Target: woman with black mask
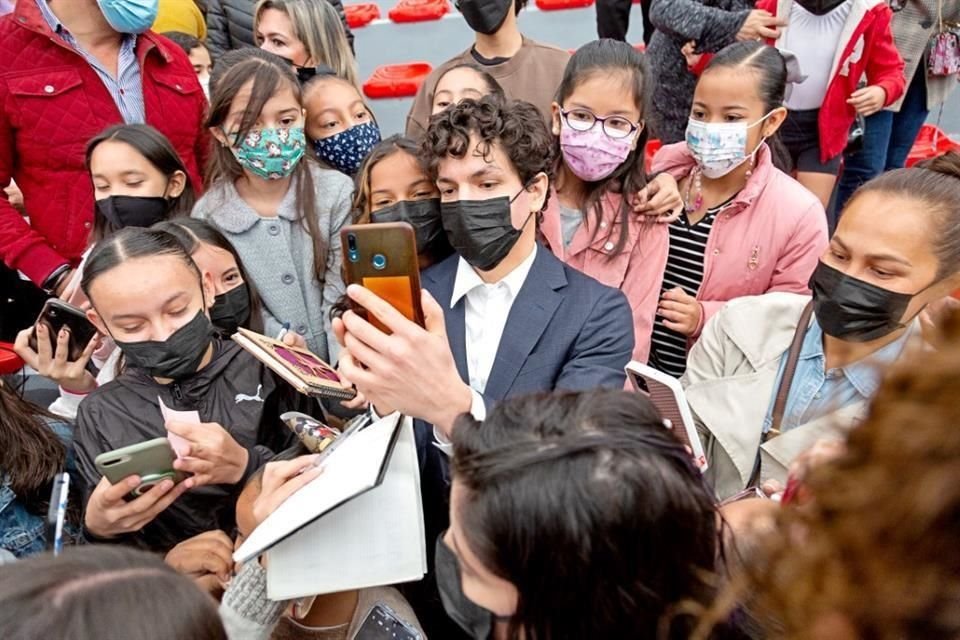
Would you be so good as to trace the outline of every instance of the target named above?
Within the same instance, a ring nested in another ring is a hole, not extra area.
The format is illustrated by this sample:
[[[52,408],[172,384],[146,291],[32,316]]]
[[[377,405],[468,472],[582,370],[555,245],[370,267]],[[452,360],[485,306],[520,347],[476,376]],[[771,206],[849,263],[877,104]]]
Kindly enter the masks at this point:
[[[316,411],[317,404],[298,394],[236,344],[216,338],[207,312],[215,297],[211,276],[204,276],[176,238],[162,231],[128,228],[93,247],[81,284],[93,307],[86,314],[103,334],[111,336],[123,354],[125,369],[117,378],[90,394],[79,407],[75,437],[77,462],[86,508],[83,533],[90,539],[115,539],[164,552],[187,538],[216,528],[230,532],[234,525],[233,503],[246,478],[276,451],[289,446],[294,438],[277,417],[286,410]],[[162,437],[180,436],[174,468],[189,476],[179,484],[163,481],[131,501],[124,500],[138,485],[139,478],[131,476],[114,485],[101,476],[93,461],[100,453]],[[173,410],[197,413],[195,421],[163,418],[161,404]]]
[[[66,283],[60,295],[64,301],[84,309],[89,305],[80,285],[87,259],[94,244],[126,227],[148,227],[158,222],[188,215],[195,202],[195,192],[186,167],[169,140],[153,127],[141,124],[126,124],[109,127],[87,143],[85,158],[95,197],[95,210],[87,248],[77,269],[64,276]],[[112,380],[116,373],[119,354],[112,340],[99,338],[76,361],[69,361],[65,355],[69,337],[68,330],[61,331],[59,335],[51,335],[42,323],[36,326],[37,338],[52,345],[50,350],[30,347],[34,326],[27,328],[18,335],[15,346],[18,355],[41,375],[55,381],[61,393],[50,407],[50,412],[72,420],[83,398],[95,388]]]
[[[241,327],[263,334],[261,310],[262,303],[254,284],[250,279],[236,250],[223,234],[207,222],[190,218],[185,218],[157,224],[152,228],[170,233],[179,240],[204,276],[209,275],[213,282],[215,297],[209,311],[211,323],[223,337],[228,338]]]
[[[811,277],[812,299],[794,294],[778,293],[732,301],[713,318],[690,353],[684,382],[687,398],[704,437],[710,469],[706,472],[722,499],[758,481],[771,479],[783,482],[791,462],[819,438],[860,421],[881,380],[883,368],[899,358],[911,342],[922,342],[919,316],[960,286],[960,154],[950,153],[912,168],[888,172],[860,188],[849,202],[829,246]]]
[[[691,611],[712,599],[719,524],[710,493],[684,446],[664,427],[655,409],[644,396],[617,390],[532,396],[503,402],[481,424],[465,413],[453,431],[454,452],[449,529],[436,544],[436,569],[441,598],[448,615],[476,640],[552,639],[687,638],[694,621],[680,611]]]

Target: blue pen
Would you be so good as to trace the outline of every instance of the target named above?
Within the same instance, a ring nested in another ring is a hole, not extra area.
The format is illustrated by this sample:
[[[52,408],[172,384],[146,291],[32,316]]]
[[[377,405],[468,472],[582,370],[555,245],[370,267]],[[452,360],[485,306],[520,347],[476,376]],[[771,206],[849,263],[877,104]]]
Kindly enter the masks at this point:
[[[275,339],[279,341],[283,339],[283,338],[290,329],[290,322],[285,322],[282,327],[282,328]]]
[[[54,555],[59,555],[63,546],[63,526],[66,514],[68,500],[70,475],[64,472],[55,476],[48,513],[47,548],[52,550]]]

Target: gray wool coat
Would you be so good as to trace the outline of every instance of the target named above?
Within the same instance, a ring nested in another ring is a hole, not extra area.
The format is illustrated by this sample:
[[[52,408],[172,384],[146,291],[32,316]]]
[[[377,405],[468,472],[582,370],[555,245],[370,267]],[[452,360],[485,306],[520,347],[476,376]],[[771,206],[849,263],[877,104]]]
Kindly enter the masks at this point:
[[[650,18],[656,29],[647,51],[649,64],[653,78],[653,134],[665,144],[679,142],[685,139],[685,132],[697,79],[688,69],[681,49],[688,41],[696,41],[698,52],[716,52],[732,43],[754,5],[753,0],[653,0],[650,9]]]
[[[290,329],[304,336],[310,350],[328,362],[335,362],[339,349],[332,332],[329,309],[346,293],[342,275],[342,252],[338,230],[349,221],[353,184],[348,177],[336,171],[321,168],[311,161],[310,167],[316,188],[318,225],[323,235],[322,242],[328,249],[324,282],[315,280],[313,266],[314,254],[312,241],[304,225],[296,221],[297,211],[295,204],[296,178],[292,181],[275,217],[263,218],[242,199],[232,182],[221,182],[213,185],[194,207],[192,217],[209,221],[224,233],[240,255],[245,268],[263,300],[265,334],[275,337],[285,323],[290,322]]]
[[[913,0],[907,2],[902,10],[894,13],[891,24],[896,45],[905,63],[904,71],[908,87],[916,72],[924,73],[926,77],[927,109],[932,110],[939,108],[947,99],[958,83],[956,77],[930,76],[926,71],[928,61],[929,43],[932,36],[939,32],[938,3],[942,5],[942,16],[945,26],[960,24],[960,2],[956,0]],[[898,113],[904,98],[902,98],[887,109]]]

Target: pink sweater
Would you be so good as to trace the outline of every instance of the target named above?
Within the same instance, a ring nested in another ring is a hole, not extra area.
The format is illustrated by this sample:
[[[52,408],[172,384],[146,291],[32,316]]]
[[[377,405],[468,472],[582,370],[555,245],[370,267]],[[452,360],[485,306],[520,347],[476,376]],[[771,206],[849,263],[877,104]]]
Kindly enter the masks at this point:
[[[569,246],[564,248],[558,198],[552,193],[540,227],[542,238],[556,256],[564,262],[604,284],[622,290],[631,305],[634,322],[635,347],[632,358],[645,363],[649,355],[653,322],[655,317],[669,245],[667,225],[643,224],[643,216],[633,215],[629,225],[627,242],[618,254],[613,254],[621,232],[619,216],[620,195],[608,194],[603,199],[603,214],[598,232],[594,235],[597,223],[592,210],[587,217],[587,221],[578,228]]]
[[[702,307],[701,322],[694,336],[698,336],[704,325],[727,301],[738,297],[758,295],[775,291],[809,294],[808,281],[820,257],[828,245],[827,225],[824,209],[817,198],[793,179],[773,165],[769,148],[764,144],[757,154],[755,167],[745,186],[730,205],[716,217],[706,246],[703,282],[696,296]],[[664,146],[653,158],[653,172],[669,172],[678,182],[689,174],[695,165],[685,142]],[[646,277],[662,279],[662,269],[654,275],[652,267]]]

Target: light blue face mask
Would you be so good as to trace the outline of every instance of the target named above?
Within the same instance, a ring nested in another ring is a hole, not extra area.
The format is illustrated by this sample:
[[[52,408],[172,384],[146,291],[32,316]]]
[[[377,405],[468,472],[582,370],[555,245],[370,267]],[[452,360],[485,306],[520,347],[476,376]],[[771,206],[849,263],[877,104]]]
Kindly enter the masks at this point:
[[[97,3],[107,22],[117,32],[129,34],[140,34],[150,29],[156,18],[158,11],[158,0],[97,0]]]

